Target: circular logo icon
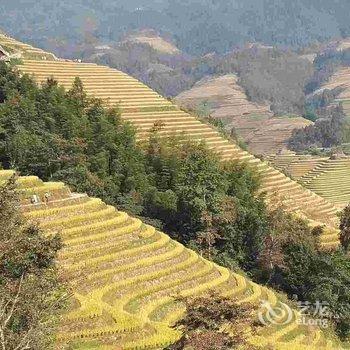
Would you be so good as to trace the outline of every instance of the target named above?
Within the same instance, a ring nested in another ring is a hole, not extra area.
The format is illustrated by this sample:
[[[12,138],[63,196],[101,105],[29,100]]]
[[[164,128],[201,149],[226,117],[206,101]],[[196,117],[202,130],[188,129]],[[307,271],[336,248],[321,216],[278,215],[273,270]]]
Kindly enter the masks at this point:
[[[272,306],[270,302],[266,301],[262,301],[262,308],[258,314],[259,321],[266,326],[273,325],[285,325],[291,323],[293,319],[293,311],[289,306],[284,303],[279,301],[276,305]]]

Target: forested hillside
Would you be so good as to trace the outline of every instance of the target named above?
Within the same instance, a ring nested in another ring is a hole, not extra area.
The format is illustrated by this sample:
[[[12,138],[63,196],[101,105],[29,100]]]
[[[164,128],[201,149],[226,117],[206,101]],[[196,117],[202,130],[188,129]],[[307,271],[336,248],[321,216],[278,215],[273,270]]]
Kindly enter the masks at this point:
[[[156,130],[138,148],[133,127],[122,120],[118,109],[106,109],[102,101],[88,98],[80,79],[76,79],[72,88],[67,91],[51,78],[40,87],[27,75],[22,75],[5,64],[0,64],[0,88],[1,164],[3,168],[19,170],[24,174],[40,175],[44,180],[64,180],[76,191],[84,191],[104,199],[112,206],[76,193],[72,195],[62,183],[43,183],[35,176],[22,177],[19,184],[27,197],[34,192],[42,201],[48,190],[52,194],[44,203],[23,206],[26,218],[38,221],[47,232],[60,232],[66,245],[60,257],[68,271],[68,278],[74,292],[74,298],[58,335],[61,344],[74,339],[71,348],[115,349],[116,345],[135,350],[164,347],[177,339],[179,333],[169,332],[168,323],[179,318],[182,309],[173,299],[174,292],[186,297],[213,287],[231,296],[231,272],[201,258],[150,226],[115,210],[116,206],[164,230],[172,237],[206,257],[235,271],[242,269],[256,281],[313,304],[321,299],[328,304],[330,313],[325,319],[330,325],[329,334],[335,331],[339,339],[329,337],[319,329],[292,322],[285,327],[268,328],[269,334],[263,332],[251,341],[265,348],[272,343],[285,350],[285,342],[304,350],[307,341],[308,348],[341,349],[339,340],[346,340],[350,332],[348,307],[350,283],[347,255],[350,240],[347,229],[348,213],[343,213],[341,242],[344,248],[331,253],[321,248],[322,235],[326,229],[322,226],[311,227],[301,217],[285,211],[278,201],[268,206],[260,191],[263,185],[262,178],[254,168],[233,158],[224,162],[205,144],[172,137],[163,139]],[[244,304],[266,297],[276,303],[279,296],[234,273],[239,283],[234,280],[233,293]],[[202,333],[210,340],[226,334],[219,328]],[[247,322],[235,317],[234,331],[238,331]],[[6,180],[11,170],[0,171],[0,179]],[[160,261],[161,270],[148,270],[147,265],[157,266]],[[283,338],[292,329],[291,338]],[[153,325],[148,333],[142,330]],[[199,350],[209,349],[204,347],[193,347]],[[114,337],[128,333],[128,337]],[[163,265],[163,254],[168,261]],[[227,350],[223,345],[216,349]]]
[[[105,42],[118,41],[128,31],[141,28],[151,28],[173,35],[180,49],[193,54],[203,54],[214,51],[221,53],[231,50],[235,46],[251,41],[258,41],[268,44],[297,47],[304,46],[316,41],[349,35],[350,29],[348,18],[350,3],[346,0],[340,0],[335,4],[327,0],[290,1],[286,0],[219,0],[188,1],[180,0],[147,0],[119,1],[107,0],[102,2],[77,0],[73,2],[68,0],[53,0],[49,2],[42,0],[3,0],[0,5],[1,27],[10,34],[41,47],[55,50],[63,46],[72,47],[93,37]],[[15,11],[20,7],[22,11]]]
[[[299,350],[350,350],[350,155],[350,100],[350,0],[78,0],[0,0],[0,243],[0,350]]]

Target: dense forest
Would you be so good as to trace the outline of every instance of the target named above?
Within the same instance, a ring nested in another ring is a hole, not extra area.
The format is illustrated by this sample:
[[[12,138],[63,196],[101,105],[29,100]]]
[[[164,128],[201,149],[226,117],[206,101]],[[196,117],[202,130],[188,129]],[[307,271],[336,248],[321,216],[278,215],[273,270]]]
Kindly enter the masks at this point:
[[[255,280],[273,287],[289,296],[313,303],[320,300],[328,303],[330,311],[329,318],[340,338],[348,337],[350,330],[350,311],[348,307],[350,291],[350,269],[347,256],[350,241],[349,228],[350,208],[344,211],[341,218],[341,237],[342,247],[333,252],[322,251],[319,238],[323,227],[309,227],[306,221],[284,211],[279,202],[273,207],[266,207],[264,195],[258,194],[260,180],[256,173],[246,165],[233,161],[223,162],[202,143],[179,142],[176,136],[164,139],[159,138],[156,128],[147,142],[138,146],[135,140],[135,129],[121,120],[118,108],[105,109],[101,101],[88,98],[78,78],[70,91],[66,91],[53,80],[49,80],[40,88],[27,75],[21,76],[5,64],[0,64],[0,161],[3,167],[16,169],[23,174],[37,175],[46,180],[61,180],[70,185],[73,190],[100,197],[109,203],[159,227],[174,238],[199,252],[206,257],[235,270],[242,269]]]
[[[223,53],[246,42],[258,42],[285,47],[301,47],[317,41],[325,41],[333,38],[350,35],[350,25],[348,19],[350,5],[347,0],[340,0],[335,3],[327,0],[290,1],[286,0],[201,0],[141,0],[119,1],[109,0],[102,2],[77,0],[73,2],[66,0],[55,0],[48,2],[44,0],[3,0],[0,5],[1,27],[11,35],[44,48],[55,50],[61,46],[72,47],[84,41],[92,34],[101,42],[118,42],[127,31],[143,28],[151,28],[173,37],[180,49],[190,54],[205,54],[211,52]],[[22,11],[16,11],[20,7]]]

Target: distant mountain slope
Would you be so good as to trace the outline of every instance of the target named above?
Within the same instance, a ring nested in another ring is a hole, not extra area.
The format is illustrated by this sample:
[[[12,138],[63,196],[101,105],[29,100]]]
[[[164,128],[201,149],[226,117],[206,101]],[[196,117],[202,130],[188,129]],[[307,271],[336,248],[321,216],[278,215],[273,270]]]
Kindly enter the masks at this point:
[[[318,80],[316,87],[311,92],[308,98],[311,99],[316,99],[321,97],[325,90],[330,90],[329,96],[332,95],[332,100],[327,102],[342,103],[347,114],[350,115],[350,105],[349,107],[350,98],[350,38],[348,37],[341,40],[335,40],[328,43],[328,45],[324,45],[317,55],[315,62],[315,67],[316,69],[315,76]]]
[[[250,151],[256,154],[268,154],[275,153],[287,147],[287,142],[291,135],[293,130],[297,128],[302,128],[312,123],[302,117],[273,117],[268,104],[256,103],[249,101],[243,89],[238,83],[238,77],[232,74],[216,77],[208,77],[203,79],[194,85],[190,90],[183,92],[174,99],[179,105],[195,110],[204,105],[208,108],[211,116],[222,119],[227,125],[228,129],[234,128],[247,144]]]
[[[268,105],[255,103],[248,101],[247,97],[243,89],[238,83],[238,77],[232,73],[224,76],[214,77],[207,77],[198,82],[190,90],[182,92],[174,100],[181,105],[188,108],[194,108],[204,103],[207,104],[211,111],[212,116],[222,118],[233,118],[251,114],[273,116]]]
[[[343,89],[343,91],[338,95],[338,99],[341,100],[350,100],[350,67],[343,67],[339,69],[331,76],[331,77],[328,82],[325,83],[322,87],[322,89],[334,89],[338,87],[344,88]]]
[[[133,43],[137,43],[146,44],[153,48],[153,49],[163,53],[169,54],[171,55],[176,54],[180,54],[180,51],[174,44],[160,36],[159,34],[154,31],[146,30],[142,30],[135,33],[129,34],[121,43],[129,42]]]
[[[10,37],[3,33],[0,33],[0,42],[2,47],[9,53],[11,57],[18,58],[38,59],[47,60],[55,60],[57,59],[55,55],[51,53],[46,52],[40,48],[36,48],[32,46],[18,41]]]
[[[314,92],[313,95],[320,95],[324,90],[328,90],[339,89],[340,93],[336,97],[336,98],[332,104],[334,105],[339,104],[343,106],[345,114],[350,116],[350,67],[339,67],[336,71],[321,87],[321,88]]]
[[[288,148],[288,142],[294,130],[303,128],[312,124],[312,122],[302,117],[292,116],[281,116],[279,117],[272,117],[261,123],[258,122],[257,128],[246,137],[246,141],[252,153],[257,154],[274,154],[279,152]]]
[[[191,75],[191,63],[194,58],[184,54],[167,38],[152,30],[146,29],[139,31],[134,31],[130,34],[124,37],[121,41],[108,44],[96,45],[92,45],[82,49],[81,53],[77,52],[75,56],[81,56],[84,61],[92,62],[109,66],[123,71],[140,80],[151,87],[158,92],[166,96],[172,97],[192,86],[197,79]]]
[[[214,51],[223,53],[242,43],[258,41],[267,44],[297,47],[303,46],[318,40],[324,41],[350,34],[350,25],[348,19],[350,5],[348,0],[340,0],[335,3],[328,0],[296,0],[292,2],[287,0],[235,0],[222,0],[218,1],[208,0],[131,0],[77,1],[61,0],[20,0],[2,0],[0,4],[1,27],[12,35],[58,53],[57,49],[62,46],[71,47],[85,41],[87,32],[104,41],[119,41],[126,32],[136,29],[149,28],[173,34],[180,49],[192,54],[203,54]]]

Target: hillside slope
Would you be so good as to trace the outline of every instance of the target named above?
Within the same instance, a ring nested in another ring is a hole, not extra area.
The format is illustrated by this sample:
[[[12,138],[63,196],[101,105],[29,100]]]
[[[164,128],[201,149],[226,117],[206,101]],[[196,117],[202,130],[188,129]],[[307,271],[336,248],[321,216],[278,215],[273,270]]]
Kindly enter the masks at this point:
[[[39,59],[42,60],[55,60],[57,59],[54,54],[45,51],[39,48],[36,48],[32,46],[18,41],[10,37],[5,34],[0,33],[0,42],[2,47],[12,55],[17,58]]]
[[[322,86],[322,89],[333,89],[337,87],[343,87],[344,89],[340,94],[338,97],[341,100],[346,100],[350,99],[350,67],[342,67],[334,73],[331,77],[329,81]]]
[[[289,210],[296,212],[312,221],[322,223],[334,228],[337,223],[336,208],[330,203],[300,185],[240,148],[231,141],[222,137],[216,129],[201,122],[194,117],[182,111],[178,107],[162,97],[140,82],[124,73],[110,68],[93,64],[62,61],[46,61],[24,60],[22,65],[17,66],[21,72],[31,74],[39,83],[50,77],[55,77],[65,88],[70,88],[75,78],[80,77],[89,95],[105,99],[106,104],[113,105],[118,103],[121,108],[123,119],[134,123],[138,131],[137,137],[139,141],[146,139],[155,122],[161,126],[160,134],[167,134],[177,132],[183,133],[194,140],[204,140],[210,148],[219,153],[223,160],[228,159],[236,159],[250,164],[261,174],[263,182],[262,190],[266,191],[268,200],[281,200]],[[328,234],[323,238],[326,245],[331,246],[337,244],[338,240],[337,232]]]
[[[350,67],[341,67],[335,72],[325,84],[323,84],[321,88],[317,90],[314,94],[320,94],[323,90],[327,89],[331,90],[337,88],[342,88],[342,90],[335,101],[335,103],[341,103],[347,116],[350,116]]]
[[[168,326],[178,319],[184,311],[182,305],[174,300],[173,296],[177,294],[184,296],[198,295],[212,289],[221,294],[238,298],[243,303],[252,303],[258,305],[263,300],[268,301],[272,306],[281,307],[278,296],[271,290],[256,284],[241,275],[232,272],[202,258],[194,252],[172,240],[168,236],[114,208],[105,204],[101,200],[70,192],[63,184],[42,183],[36,176],[18,178],[19,188],[22,192],[22,209],[26,218],[38,224],[47,233],[59,232],[64,240],[65,246],[59,257],[60,264],[67,272],[68,279],[74,293],[69,310],[62,320],[57,340],[57,348],[68,346],[73,349],[97,349],[110,350],[119,348],[131,350],[152,349],[160,349],[177,339],[179,334]],[[265,349],[273,344],[275,349],[293,349],[297,350],[310,349],[341,349],[337,342],[327,338],[321,330],[313,326],[304,326],[297,323],[298,313],[294,310],[288,323],[284,317],[276,318],[276,325],[261,329],[258,334],[250,338],[250,342]],[[0,171],[0,183],[9,178],[13,171]],[[38,202],[33,204],[30,199],[35,193],[38,197]],[[45,201],[45,193],[51,193],[49,201]]]
[[[269,162],[277,169],[285,173],[289,176],[294,179],[299,180],[305,176],[315,168],[320,165],[324,162],[330,159],[327,157],[320,157],[308,155],[298,155],[292,152],[288,152],[285,154],[280,154],[268,157]]]
[[[171,55],[180,53],[180,50],[176,46],[159,35],[155,31],[149,30],[141,30],[134,33],[128,35],[121,43],[129,42],[134,43],[139,43],[148,45],[157,51]]]
[[[234,128],[247,144],[249,151],[255,154],[273,154],[283,149],[287,148],[287,142],[291,135],[293,130],[297,128],[302,128],[310,124],[309,120],[299,117],[286,117],[280,118],[274,117],[268,105],[256,103],[249,101],[243,89],[238,83],[238,77],[233,74],[230,74],[218,77],[210,77],[203,79],[197,83],[189,90],[181,93],[174,99],[178,104],[183,107],[196,110],[200,106],[206,105],[210,112],[211,116],[222,119],[227,125],[228,130]]]
[[[321,157],[306,155],[297,155],[291,152],[290,153],[277,155],[268,157],[269,162],[276,168],[297,180],[306,187],[336,205],[339,209],[343,209],[350,201],[350,157],[344,155],[336,157]]]
[[[300,178],[300,182],[306,187],[330,201],[336,203],[340,208],[344,208],[350,201],[350,157],[343,157],[335,159],[330,158],[318,164],[309,172]]]

